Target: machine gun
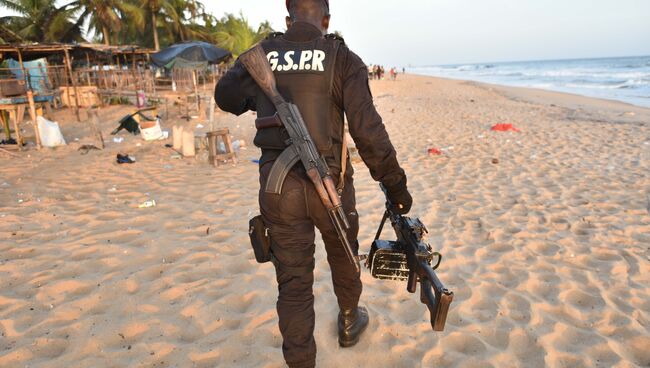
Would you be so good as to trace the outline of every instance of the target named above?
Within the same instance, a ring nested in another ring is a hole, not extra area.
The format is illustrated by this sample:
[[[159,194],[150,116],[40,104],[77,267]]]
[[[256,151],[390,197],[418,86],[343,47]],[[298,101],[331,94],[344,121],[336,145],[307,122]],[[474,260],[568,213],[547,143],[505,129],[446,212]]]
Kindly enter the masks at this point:
[[[284,179],[290,170],[297,162],[301,161],[321,200],[326,209],[335,228],[339,239],[344,247],[348,258],[354,267],[357,273],[360,272],[358,259],[354,254],[348,240],[346,232],[350,227],[328,166],[324,159],[319,153],[309,133],[297,106],[284,100],[277,89],[276,80],[263,48],[259,44],[238,57],[257,84],[274,105],[280,120],[290,137],[290,144],[278,158],[271,171],[268,182],[274,184],[272,188],[267,187],[266,191],[272,193],[280,193]]]
[[[376,279],[407,281],[407,290],[411,293],[415,293],[417,289],[417,283],[420,282],[420,300],[429,308],[431,324],[434,331],[443,331],[450,305],[453,299],[453,293],[445,288],[435,273],[441,262],[442,254],[433,251],[431,246],[423,242],[423,237],[428,231],[419,219],[413,219],[398,214],[393,211],[393,205],[387,200],[385,212],[366,262],[366,266]],[[387,241],[379,239],[386,221],[389,219],[396,233],[397,241]],[[382,189],[386,194],[386,190],[382,184]],[[435,260],[435,265],[431,266]]]

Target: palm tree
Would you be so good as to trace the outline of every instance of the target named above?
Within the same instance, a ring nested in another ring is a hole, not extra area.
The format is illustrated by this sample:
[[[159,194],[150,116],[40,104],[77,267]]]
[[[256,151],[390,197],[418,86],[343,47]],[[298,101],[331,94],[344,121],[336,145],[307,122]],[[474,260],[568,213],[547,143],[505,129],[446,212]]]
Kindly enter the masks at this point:
[[[263,23],[255,30],[250,26],[247,19],[241,13],[238,17],[232,14],[228,14],[223,18],[214,26],[213,37],[220,46],[232,52],[234,57],[236,57],[266,37],[269,33],[274,32],[268,21]]]
[[[158,14],[165,16],[165,15],[175,21],[181,18],[180,17],[174,8],[173,0],[139,0],[141,7],[144,8],[151,18],[151,24],[153,35],[154,46],[155,50],[160,50],[160,45],[158,31]]]
[[[0,24],[0,44],[9,43],[23,43],[24,39],[15,33],[14,31],[2,24]]]
[[[113,30],[113,35],[117,35],[121,28],[122,22],[124,15],[129,15],[132,22],[136,22],[136,25],[143,25],[142,13],[140,9],[133,4],[124,1],[112,0],[75,0],[66,6],[78,15],[78,24],[82,24],[88,20],[89,26],[97,33],[101,33],[103,42],[108,46],[111,42],[111,30]]]
[[[26,41],[41,42],[64,42],[83,41],[81,26],[74,21],[74,12],[69,9],[65,6],[59,7],[56,6],[56,0],[0,0],[0,6],[19,14],[12,16],[6,16],[0,17],[0,24],[7,28]]]
[[[204,4],[197,0],[171,0],[174,11],[169,13],[165,21],[171,41],[171,43],[193,39],[197,39],[206,41],[210,41],[210,36],[205,27],[208,22],[205,20],[213,16],[206,13]]]

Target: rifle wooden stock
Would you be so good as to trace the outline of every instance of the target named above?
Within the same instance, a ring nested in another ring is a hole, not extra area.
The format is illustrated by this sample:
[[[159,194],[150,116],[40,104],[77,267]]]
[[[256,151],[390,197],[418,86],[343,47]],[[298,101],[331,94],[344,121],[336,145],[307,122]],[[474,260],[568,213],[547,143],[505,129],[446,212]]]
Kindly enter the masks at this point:
[[[331,211],[334,207],[321,178],[318,171],[315,167],[307,170],[307,175],[314,185],[314,186],[319,197],[327,210]]]
[[[421,263],[420,266],[426,275],[425,278],[421,278],[421,302],[427,305],[430,312],[430,319],[432,327],[434,331],[443,331],[445,326],[446,321],[450,305],[453,300],[453,293],[445,289],[435,273],[427,263]]]
[[[343,220],[343,224],[346,230],[350,229],[350,225],[345,214],[343,210],[342,203],[332,177],[328,175],[323,179],[323,183],[325,187],[329,197],[333,203],[333,207],[339,212],[339,217]]]
[[[276,80],[265,53],[261,45],[258,44],[241,55],[240,55],[239,59],[246,68],[251,76],[262,90],[266,96],[270,98],[274,105],[276,106],[285,102],[284,98],[282,97],[277,89]]]

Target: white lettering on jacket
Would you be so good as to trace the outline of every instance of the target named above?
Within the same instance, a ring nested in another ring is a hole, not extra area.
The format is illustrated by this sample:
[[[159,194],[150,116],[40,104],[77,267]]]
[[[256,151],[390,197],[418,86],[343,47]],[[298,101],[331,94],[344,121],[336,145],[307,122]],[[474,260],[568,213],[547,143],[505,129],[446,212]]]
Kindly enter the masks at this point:
[[[274,72],[299,71],[314,71],[325,72],[324,63],[327,54],[321,50],[312,50],[294,51],[292,50],[281,53],[277,51],[272,51],[267,54],[267,58],[271,67]]]

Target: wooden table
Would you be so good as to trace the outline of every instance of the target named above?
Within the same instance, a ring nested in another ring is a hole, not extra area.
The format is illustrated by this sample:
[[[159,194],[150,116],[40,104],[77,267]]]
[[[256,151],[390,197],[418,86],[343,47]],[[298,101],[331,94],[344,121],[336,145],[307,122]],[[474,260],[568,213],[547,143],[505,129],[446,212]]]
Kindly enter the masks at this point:
[[[22,122],[24,117],[25,111],[29,106],[27,97],[12,97],[8,98],[0,98],[0,111],[8,111],[9,115],[9,119],[13,124],[16,135],[16,140],[19,150],[22,150],[23,142],[23,138],[20,131],[20,125]],[[34,97],[36,108],[36,116],[43,116],[43,107],[47,110],[48,114],[51,114],[51,108],[49,98],[49,96],[36,96]],[[5,134],[7,139],[11,139],[11,135],[7,135],[9,126],[9,122],[5,121],[4,117],[2,117],[2,121],[5,128]],[[36,121],[32,122],[36,125]]]

